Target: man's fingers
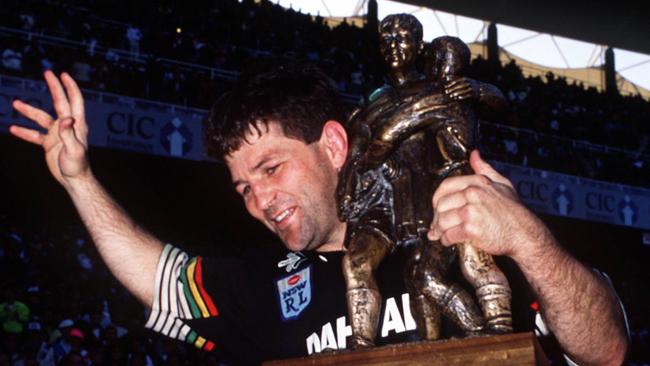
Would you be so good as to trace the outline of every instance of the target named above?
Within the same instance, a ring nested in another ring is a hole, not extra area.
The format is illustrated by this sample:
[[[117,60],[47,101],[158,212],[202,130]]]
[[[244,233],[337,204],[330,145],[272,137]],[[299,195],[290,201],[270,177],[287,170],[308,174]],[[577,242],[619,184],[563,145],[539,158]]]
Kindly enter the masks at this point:
[[[441,197],[434,208],[436,213],[441,213],[462,207],[468,203],[467,199],[465,195],[462,191],[458,191],[460,192],[455,192]]]
[[[19,126],[11,125],[9,130],[11,134],[21,139],[34,144],[42,145],[44,138],[44,136],[38,131]]]
[[[464,242],[469,240],[468,236],[462,225],[457,225],[443,231],[436,227],[432,227],[428,232],[427,236],[430,241],[440,241],[440,243],[446,246],[450,246],[459,243]]]
[[[493,181],[499,183],[503,184],[513,189],[512,183],[498,172],[489,164],[482,159],[478,150],[473,150],[470,155],[470,165],[476,174],[484,175]]]
[[[74,119],[70,117],[61,120],[59,125],[58,132],[60,138],[64,146],[68,151],[72,151],[78,148],[79,142],[75,135],[73,127]]]
[[[88,128],[87,126],[85,116],[85,110],[83,96],[77,84],[71,76],[66,73],[62,73],[61,79],[66,89],[70,103],[72,116],[75,120],[73,126],[77,137],[85,146],[87,143]]]
[[[71,114],[75,119],[75,126],[80,128],[79,124],[83,123],[85,115],[84,106],[84,102],[82,94],[77,84],[72,77],[68,74],[64,72],[61,76],[61,80],[66,90],[70,105],[71,110]]]
[[[471,205],[462,205],[462,206],[442,212],[437,211],[428,233],[428,238],[431,240],[437,240],[441,239],[450,245],[458,242],[462,239],[457,236],[463,234],[464,235],[463,239],[470,234],[467,229],[471,226],[471,217],[476,215],[471,213],[476,211]]]
[[[456,209],[437,214],[439,215],[437,217],[436,224],[437,230],[443,233],[453,227],[460,225],[463,221],[461,214],[459,209]]]
[[[428,231],[427,234],[428,239],[432,241],[439,240],[447,229],[454,226],[460,225],[462,221],[462,218],[460,214],[460,210],[467,202],[462,195],[461,191],[456,193],[442,198],[439,205],[434,211],[434,216]],[[440,209],[441,206],[445,206],[445,209]]]
[[[428,240],[432,241],[436,241],[440,239],[440,234],[439,232],[434,225],[432,225],[429,230],[427,234],[427,236]]]
[[[33,121],[43,128],[48,129],[51,127],[54,120],[48,113],[38,108],[32,106],[19,100],[14,100],[12,104],[13,108],[27,118]]]
[[[448,246],[468,241],[469,237],[466,231],[462,225],[457,225],[443,232],[440,238],[440,241],[443,245]]]
[[[439,186],[434,193],[433,199],[432,201],[434,209],[438,206],[440,200],[447,195],[462,191],[471,186],[480,187],[485,187],[494,183],[485,175],[476,175],[457,176],[446,178]]]
[[[52,71],[48,70],[43,74],[51,94],[54,108],[57,114],[58,118],[62,118],[66,117],[71,116],[71,112],[70,105],[62,85],[59,80]]]

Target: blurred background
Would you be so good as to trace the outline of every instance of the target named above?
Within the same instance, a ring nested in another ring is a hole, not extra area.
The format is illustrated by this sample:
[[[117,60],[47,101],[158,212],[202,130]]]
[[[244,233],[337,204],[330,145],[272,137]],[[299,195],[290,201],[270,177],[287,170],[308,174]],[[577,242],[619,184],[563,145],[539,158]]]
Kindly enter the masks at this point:
[[[32,125],[12,111],[10,102],[17,98],[52,111],[42,74],[46,69],[69,72],[83,88],[90,127],[90,157],[93,170],[107,189],[139,223],[162,239],[199,255],[232,255],[279,242],[260,224],[249,218],[239,197],[233,192],[226,167],[204,156],[201,123],[213,101],[247,74],[290,61],[308,61],[320,65],[337,83],[343,100],[351,109],[385,81],[377,44],[377,23],[387,14],[405,12],[417,16],[423,24],[425,42],[442,35],[458,36],[470,46],[473,58],[466,75],[499,87],[511,105],[507,115],[480,120],[480,148],[484,156],[513,181],[523,201],[545,221],[563,245],[580,260],[609,274],[627,311],[633,340],[628,365],[650,365],[649,273],[646,267],[650,261],[650,101],[650,25],[647,6],[630,1],[575,2],[410,0],[308,1],[223,0],[134,2],[123,0],[6,0],[0,7],[0,331],[0,365],[56,364],[219,365],[217,356],[196,351],[193,346],[165,339],[143,329],[145,310],[117,283],[100,260],[67,195],[48,174],[41,149],[7,135],[9,124]]]

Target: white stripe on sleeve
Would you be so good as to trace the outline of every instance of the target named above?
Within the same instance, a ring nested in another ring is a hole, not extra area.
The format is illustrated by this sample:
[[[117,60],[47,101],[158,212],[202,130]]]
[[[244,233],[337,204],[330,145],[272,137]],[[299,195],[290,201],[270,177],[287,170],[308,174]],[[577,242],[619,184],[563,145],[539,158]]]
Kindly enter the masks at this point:
[[[179,325],[175,324],[188,313],[187,305],[184,295],[182,282],[179,279],[180,269],[188,262],[188,254],[168,244],[164,248],[159,261],[156,272],[154,301],[152,305],[151,313],[145,325],[146,328],[151,329],[162,334],[167,335]],[[178,332],[175,331],[178,337]]]

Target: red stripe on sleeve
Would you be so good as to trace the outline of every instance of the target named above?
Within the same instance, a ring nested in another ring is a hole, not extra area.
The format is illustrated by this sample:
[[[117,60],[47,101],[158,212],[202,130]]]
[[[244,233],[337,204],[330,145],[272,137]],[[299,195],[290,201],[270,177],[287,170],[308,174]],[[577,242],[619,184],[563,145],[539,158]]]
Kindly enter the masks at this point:
[[[207,341],[204,346],[203,348],[204,350],[209,352],[213,350],[215,348],[215,344],[213,342],[209,341]]]
[[[202,278],[202,257],[198,257],[195,270],[195,280],[198,289],[206,305],[211,316],[218,316],[218,311],[214,303],[208,293],[205,291]]]

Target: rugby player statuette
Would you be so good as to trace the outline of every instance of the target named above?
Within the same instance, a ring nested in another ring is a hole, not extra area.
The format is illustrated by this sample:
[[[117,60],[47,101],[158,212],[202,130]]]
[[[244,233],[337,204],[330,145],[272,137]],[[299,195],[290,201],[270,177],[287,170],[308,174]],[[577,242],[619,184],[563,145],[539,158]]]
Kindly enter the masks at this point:
[[[348,309],[352,332],[350,348],[363,348],[374,346],[382,300],[373,272],[386,256],[398,248],[408,251],[408,260],[404,270],[404,278],[410,297],[411,310],[421,337],[427,340],[440,339],[441,314],[452,320],[467,334],[506,333],[512,331],[510,287],[507,280],[490,255],[464,242],[447,248],[439,242],[427,240],[427,232],[433,217],[431,197],[442,180],[448,176],[474,174],[467,160],[476,143],[474,134],[477,121],[473,106],[479,103],[496,110],[506,104],[498,88],[462,76],[463,68],[469,63],[470,50],[460,39],[453,37],[440,37],[425,45],[422,39],[422,26],[416,18],[407,14],[392,14],[383,19],[380,25],[380,51],[389,72],[389,84],[375,91],[364,105],[353,112],[348,122],[350,134],[350,152],[337,189],[339,218],[349,223],[345,239],[346,253],[342,262],[347,288]],[[465,279],[475,288],[478,307],[473,297],[458,284],[449,279],[448,271],[457,259]],[[416,61],[422,55],[425,60],[425,74],[417,70]]]

